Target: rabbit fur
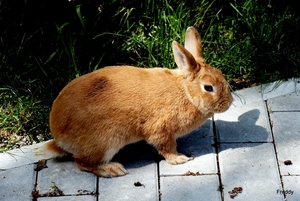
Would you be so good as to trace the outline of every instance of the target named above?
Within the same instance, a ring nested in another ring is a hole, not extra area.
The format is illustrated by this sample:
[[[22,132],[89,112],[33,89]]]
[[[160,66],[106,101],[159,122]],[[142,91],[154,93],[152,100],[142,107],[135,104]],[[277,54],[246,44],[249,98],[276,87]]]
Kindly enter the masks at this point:
[[[184,47],[175,41],[171,44],[178,69],[155,68],[149,69],[138,68],[130,66],[118,66],[106,67],[76,78],[63,88],[54,102],[50,114],[50,129],[54,139],[48,142],[45,146],[46,151],[53,152],[55,156],[63,156],[70,155],[74,158],[77,165],[81,170],[88,171],[103,177],[111,177],[125,175],[127,172],[119,162],[110,162],[114,155],[127,144],[133,143],[144,140],[153,145],[166,160],[169,164],[181,164],[193,159],[177,152],[176,147],[176,138],[186,134],[200,126],[215,113],[223,112],[228,109],[232,101],[232,97],[226,81],[220,71],[210,66],[204,62],[200,35],[194,27],[189,27],[186,32]]]

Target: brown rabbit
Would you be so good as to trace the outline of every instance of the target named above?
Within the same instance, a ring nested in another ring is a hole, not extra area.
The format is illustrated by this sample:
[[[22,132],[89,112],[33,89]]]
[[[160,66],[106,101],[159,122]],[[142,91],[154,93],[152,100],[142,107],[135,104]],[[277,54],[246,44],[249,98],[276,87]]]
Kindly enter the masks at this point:
[[[172,70],[163,68],[144,69],[128,66],[114,66],[101,69],[77,78],[64,87],[54,102],[50,116],[50,129],[54,139],[46,144],[46,150],[54,151],[56,156],[72,155],[78,167],[82,170],[92,172],[98,176],[107,177],[121,176],[127,173],[123,166],[119,163],[110,161],[117,152],[126,145],[137,141],[144,140],[156,147],[160,154],[171,164],[181,164],[193,159],[177,152],[176,147],[176,138],[188,133],[203,124],[207,118],[212,117],[214,113],[224,112],[228,109],[232,101],[232,97],[222,73],[218,70],[204,63],[200,35],[194,27],[189,27],[186,32],[185,41],[185,48],[175,41],[172,44],[175,61],[179,69]]]

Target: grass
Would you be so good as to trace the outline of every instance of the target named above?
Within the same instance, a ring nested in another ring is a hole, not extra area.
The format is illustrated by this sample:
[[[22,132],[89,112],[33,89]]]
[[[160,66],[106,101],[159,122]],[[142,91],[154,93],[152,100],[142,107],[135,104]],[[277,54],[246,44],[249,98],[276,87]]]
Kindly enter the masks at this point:
[[[129,61],[141,67],[153,67],[162,66],[170,68],[174,68],[174,62],[171,50],[171,44],[173,40],[183,42],[185,29],[190,25],[189,19],[191,18],[191,13],[190,9],[185,7],[184,3],[180,3],[173,8],[168,1],[164,0],[158,7],[151,3],[143,5],[146,11],[152,10],[150,12],[155,14],[152,16],[146,16],[142,15],[140,19],[132,24],[125,32],[127,36],[122,45],[122,50],[128,55],[130,55]]]
[[[40,142],[50,137],[48,129],[48,123],[44,121],[46,120],[49,112],[49,104],[39,101],[34,100],[27,96],[20,96],[11,89],[5,89],[1,89],[1,100],[5,100],[3,101],[0,107],[0,140],[1,138],[0,147],[0,152],[2,152],[11,149],[18,148],[22,146],[31,144],[36,142]],[[7,93],[7,90],[12,93]]]
[[[152,67],[161,66],[169,68],[175,68],[170,44],[174,40],[183,43],[186,27],[193,25],[198,29],[203,40],[204,56],[207,62],[221,70],[234,90],[293,77],[300,77],[300,15],[297,1],[245,0],[240,1],[234,0],[229,1],[215,0],[193,0],[185,1],[165,0],[161,1],[147,0],[135,1],[113,0],[101,2],[84,0],[69,1],[65,0],[61,1],[59,7],[52,3],[40,1],[36,2],[20,1],[17,5],[13,2],[0,0],[1,11],[0,16],[1,29],[0,33],[0,69],[2,73],[0,77],[0,152],[45,140],[51,137],[48,125],[48,115],[53,101],[61,89],[71,80],[81,75],[108,65],[133,65],[141,67]]]

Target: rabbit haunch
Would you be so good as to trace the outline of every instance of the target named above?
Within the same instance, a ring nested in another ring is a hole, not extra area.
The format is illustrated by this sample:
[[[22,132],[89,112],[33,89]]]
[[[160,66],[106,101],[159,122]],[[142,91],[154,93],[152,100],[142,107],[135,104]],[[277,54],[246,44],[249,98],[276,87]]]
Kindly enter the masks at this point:
[[[201,125],[216,112],[223,112],[228,109],[232,101],[232,97],[225,80],[221,72],[203,62],[200,36],[194,27],[187,28],[184,47],[176,42],[172,44],[175,61],[179,69],[173,70],[161,68],[145,69],[128,66],[117,66],[107,67],[79,77],[70,82],[60,93],[54,102],[50,115],[50,129],[54,140],[47,143],[45,148],[50,151],[55,152],[57,156],[72,155],[78,167],[82,170],[89,171],[99,176],[108,177],[125,175],[126,171],[120,163],[110,161],[117,152],[126,145],[145,139],[150,144],[154,145],[169,164],[181,164],[193,159],[177,152],[176,147],[176,138],[188,133]]]

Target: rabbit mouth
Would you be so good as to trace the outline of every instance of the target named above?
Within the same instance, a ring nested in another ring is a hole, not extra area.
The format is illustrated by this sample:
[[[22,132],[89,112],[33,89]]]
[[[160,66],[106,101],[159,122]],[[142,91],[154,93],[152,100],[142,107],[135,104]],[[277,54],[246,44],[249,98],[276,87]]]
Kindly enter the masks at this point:
[[[218,105],[215,109],[215,111],[216,113],[220,113],[224,112],[229,109],[230,105],[231,107],[231,102],[225,100],[220,103]]]

